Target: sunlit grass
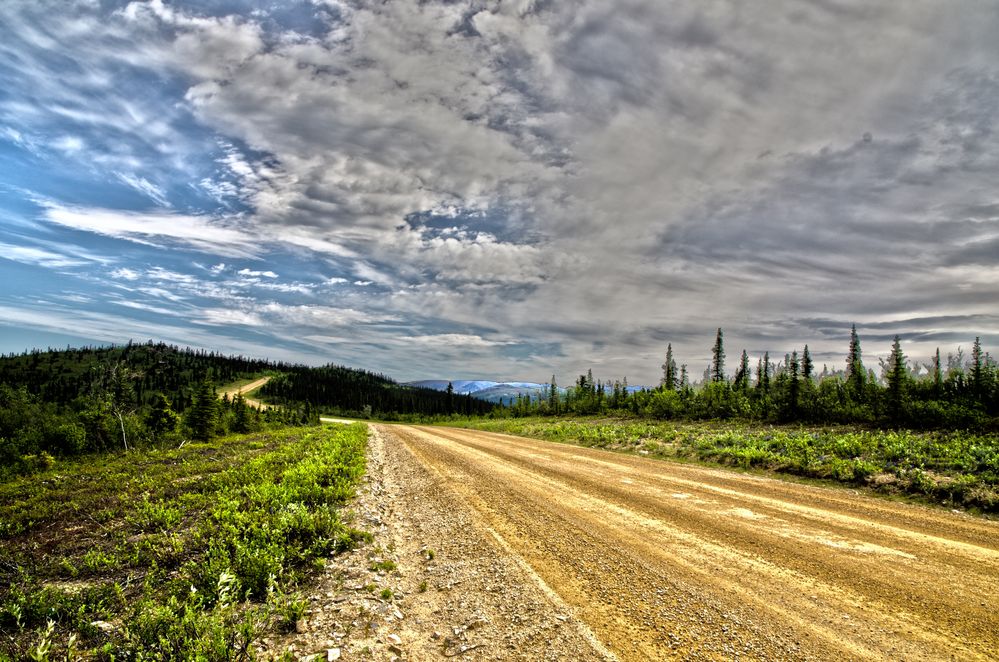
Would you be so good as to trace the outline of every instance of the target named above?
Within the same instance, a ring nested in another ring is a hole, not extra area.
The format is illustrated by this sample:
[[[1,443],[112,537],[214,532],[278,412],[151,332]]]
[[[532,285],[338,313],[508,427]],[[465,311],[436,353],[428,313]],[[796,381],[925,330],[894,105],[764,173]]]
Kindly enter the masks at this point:
[[[660,458],[697,461],[746,468],[757,468],[812,478],[829,479],[854,485],[864,485],[883,492],[917,495],[934,501],[989,512],[999,511],[999,435],[951,431],[920,432],[904,430],[871,430],[845,426],[818,427],[706,422],[666,422],[600,418],[538,418],[466,419],[448,424],[598,448],[645,454]]]
[[[203,444],[187,444],[177,449],[102,455],[59,463],[50,470],[0,484],[0,658],[23,659],[29,647],[48,642],[62,657],[72,636],[75,649],[93,651],[103,659],[238,659],[248,656],[251,644],[288,599],[284,598],[324,557],[350,547],[366,535],[344,524],[339,513],[364,470],[366,427],[358,425],[293,429],[224,438]]]

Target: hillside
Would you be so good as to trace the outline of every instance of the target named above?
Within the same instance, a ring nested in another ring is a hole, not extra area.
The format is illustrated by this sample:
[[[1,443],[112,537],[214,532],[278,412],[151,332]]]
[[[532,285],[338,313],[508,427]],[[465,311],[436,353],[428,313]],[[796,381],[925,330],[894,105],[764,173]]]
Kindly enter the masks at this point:
[[[0,357],[0,383],[16,388],[23,387],[43,402],[67,405],[100,389],[110,368],[123,368],[136,406],[150,405],[156,393],[166,395],[176,411],[183,412],[192,404],[197,384],[206,380],[216,386],[265,374],[275,376],[261,394],[285,404],[306,403],[346,411],[360,412],[369,406],[374,413],[442,414],[452,410],[464,413],[482,413],[490,408],[468,403],[461,396],[450,399],[436,390],[400,384],[386,376],[359,369],[333,365],[314,367],[177,347],[151,341],[144,344],[129,343],[121,346],[89,347],[30,352]]]
[[[71,348],[0,356],[0,476],[43,469],[49,458],[192,438],[204,440],[230,432],[254,432],[270,426],[316,423],[320,412],[366,416],[481,414],[490,411],[494,405],[468,397],[401,385],[384,376],[341,366],[311,367],[189,349],[154,342],[118,346]],[[272,377],[260,395],[281,406],[260,411],[239,398],[218,400],[214,388],[264,375]]]

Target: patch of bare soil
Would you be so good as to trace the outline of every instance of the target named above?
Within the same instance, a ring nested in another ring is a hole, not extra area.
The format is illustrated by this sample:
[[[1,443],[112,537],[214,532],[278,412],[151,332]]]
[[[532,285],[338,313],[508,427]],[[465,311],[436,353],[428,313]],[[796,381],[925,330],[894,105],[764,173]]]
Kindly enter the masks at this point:
[[[265,376],[234,390],[229,390],[218,396],[221,397],[228,397],[231,401],[236,395],[243,394],[245,403],[251,407],[263,409],[269,409],[271,406],[254,399],[245,396],[245,394],[255,391],[271,380],[270,376]]]

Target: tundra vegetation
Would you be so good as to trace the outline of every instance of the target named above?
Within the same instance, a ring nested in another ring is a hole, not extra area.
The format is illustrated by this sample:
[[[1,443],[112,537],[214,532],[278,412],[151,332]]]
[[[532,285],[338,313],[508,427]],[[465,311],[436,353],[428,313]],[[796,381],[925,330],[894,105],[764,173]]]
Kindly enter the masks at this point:
[[[324,559],[369,536],[346,523],[340,513],[365,468],[366,428],[362,425],[296,428],[220,437],[208,442],[189,442],[178,448],[157,447],[60,460],[53,466],[0,483],[0,659],[72,659],[81,652],[101,660],[177,659],[235,660],[251,658],[253,644],[267,629],[292,627],[303,602],[294,594],[298,586],[324,564]]]

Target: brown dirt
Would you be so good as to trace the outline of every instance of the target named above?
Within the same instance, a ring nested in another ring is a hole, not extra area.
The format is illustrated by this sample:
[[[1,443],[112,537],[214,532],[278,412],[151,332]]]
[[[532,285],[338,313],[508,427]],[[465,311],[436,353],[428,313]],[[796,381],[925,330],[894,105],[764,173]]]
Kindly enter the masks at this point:
[[[262,659],[276,659],[288,651],[299,660],[443,660],[614,660],[584,624],[571,616],[571,608],[552,592],[515,551],[511,550],[435,469],[427,468],[389,428],[373,425],[369,443],[367,475],[354,503],[352,525],[375,534],[372,545],[334,557],[306,596],[309,607],[302,632],[266,638],[257,649]],[[394,570],[378,569],[386,560],[397,564]],[[388,588],[391,598],[381,595]]]
[[[245,403],[251,407],[263,409],[269,409],[271,406],[254,399],[246,397],[246,394],[255,391],[270,381],[271,377],[265,376],[252,382],[236,389],[224,391],[219,397],[228,396],[229,400],[239,394],[243,394]]]
[[[610,656],[603,646],[620,659],[995,659],[999,636],[999,523],[936,509],[869,498],[855,493],[478,431],[378,425],[373,448],[382,448],[387,531],[399,560],[400,584],[406,598],[405,656],[415,659],[438,659],[447,651],[445,637],[484,644],[461,655],[461,659],[591,659]],[[484,617],[482,629],[452,634],[467,618]],[[427,580],[430,590],[418,594],[410,585]],[[435,548],[436,560],[429,563],[419,549]]]

